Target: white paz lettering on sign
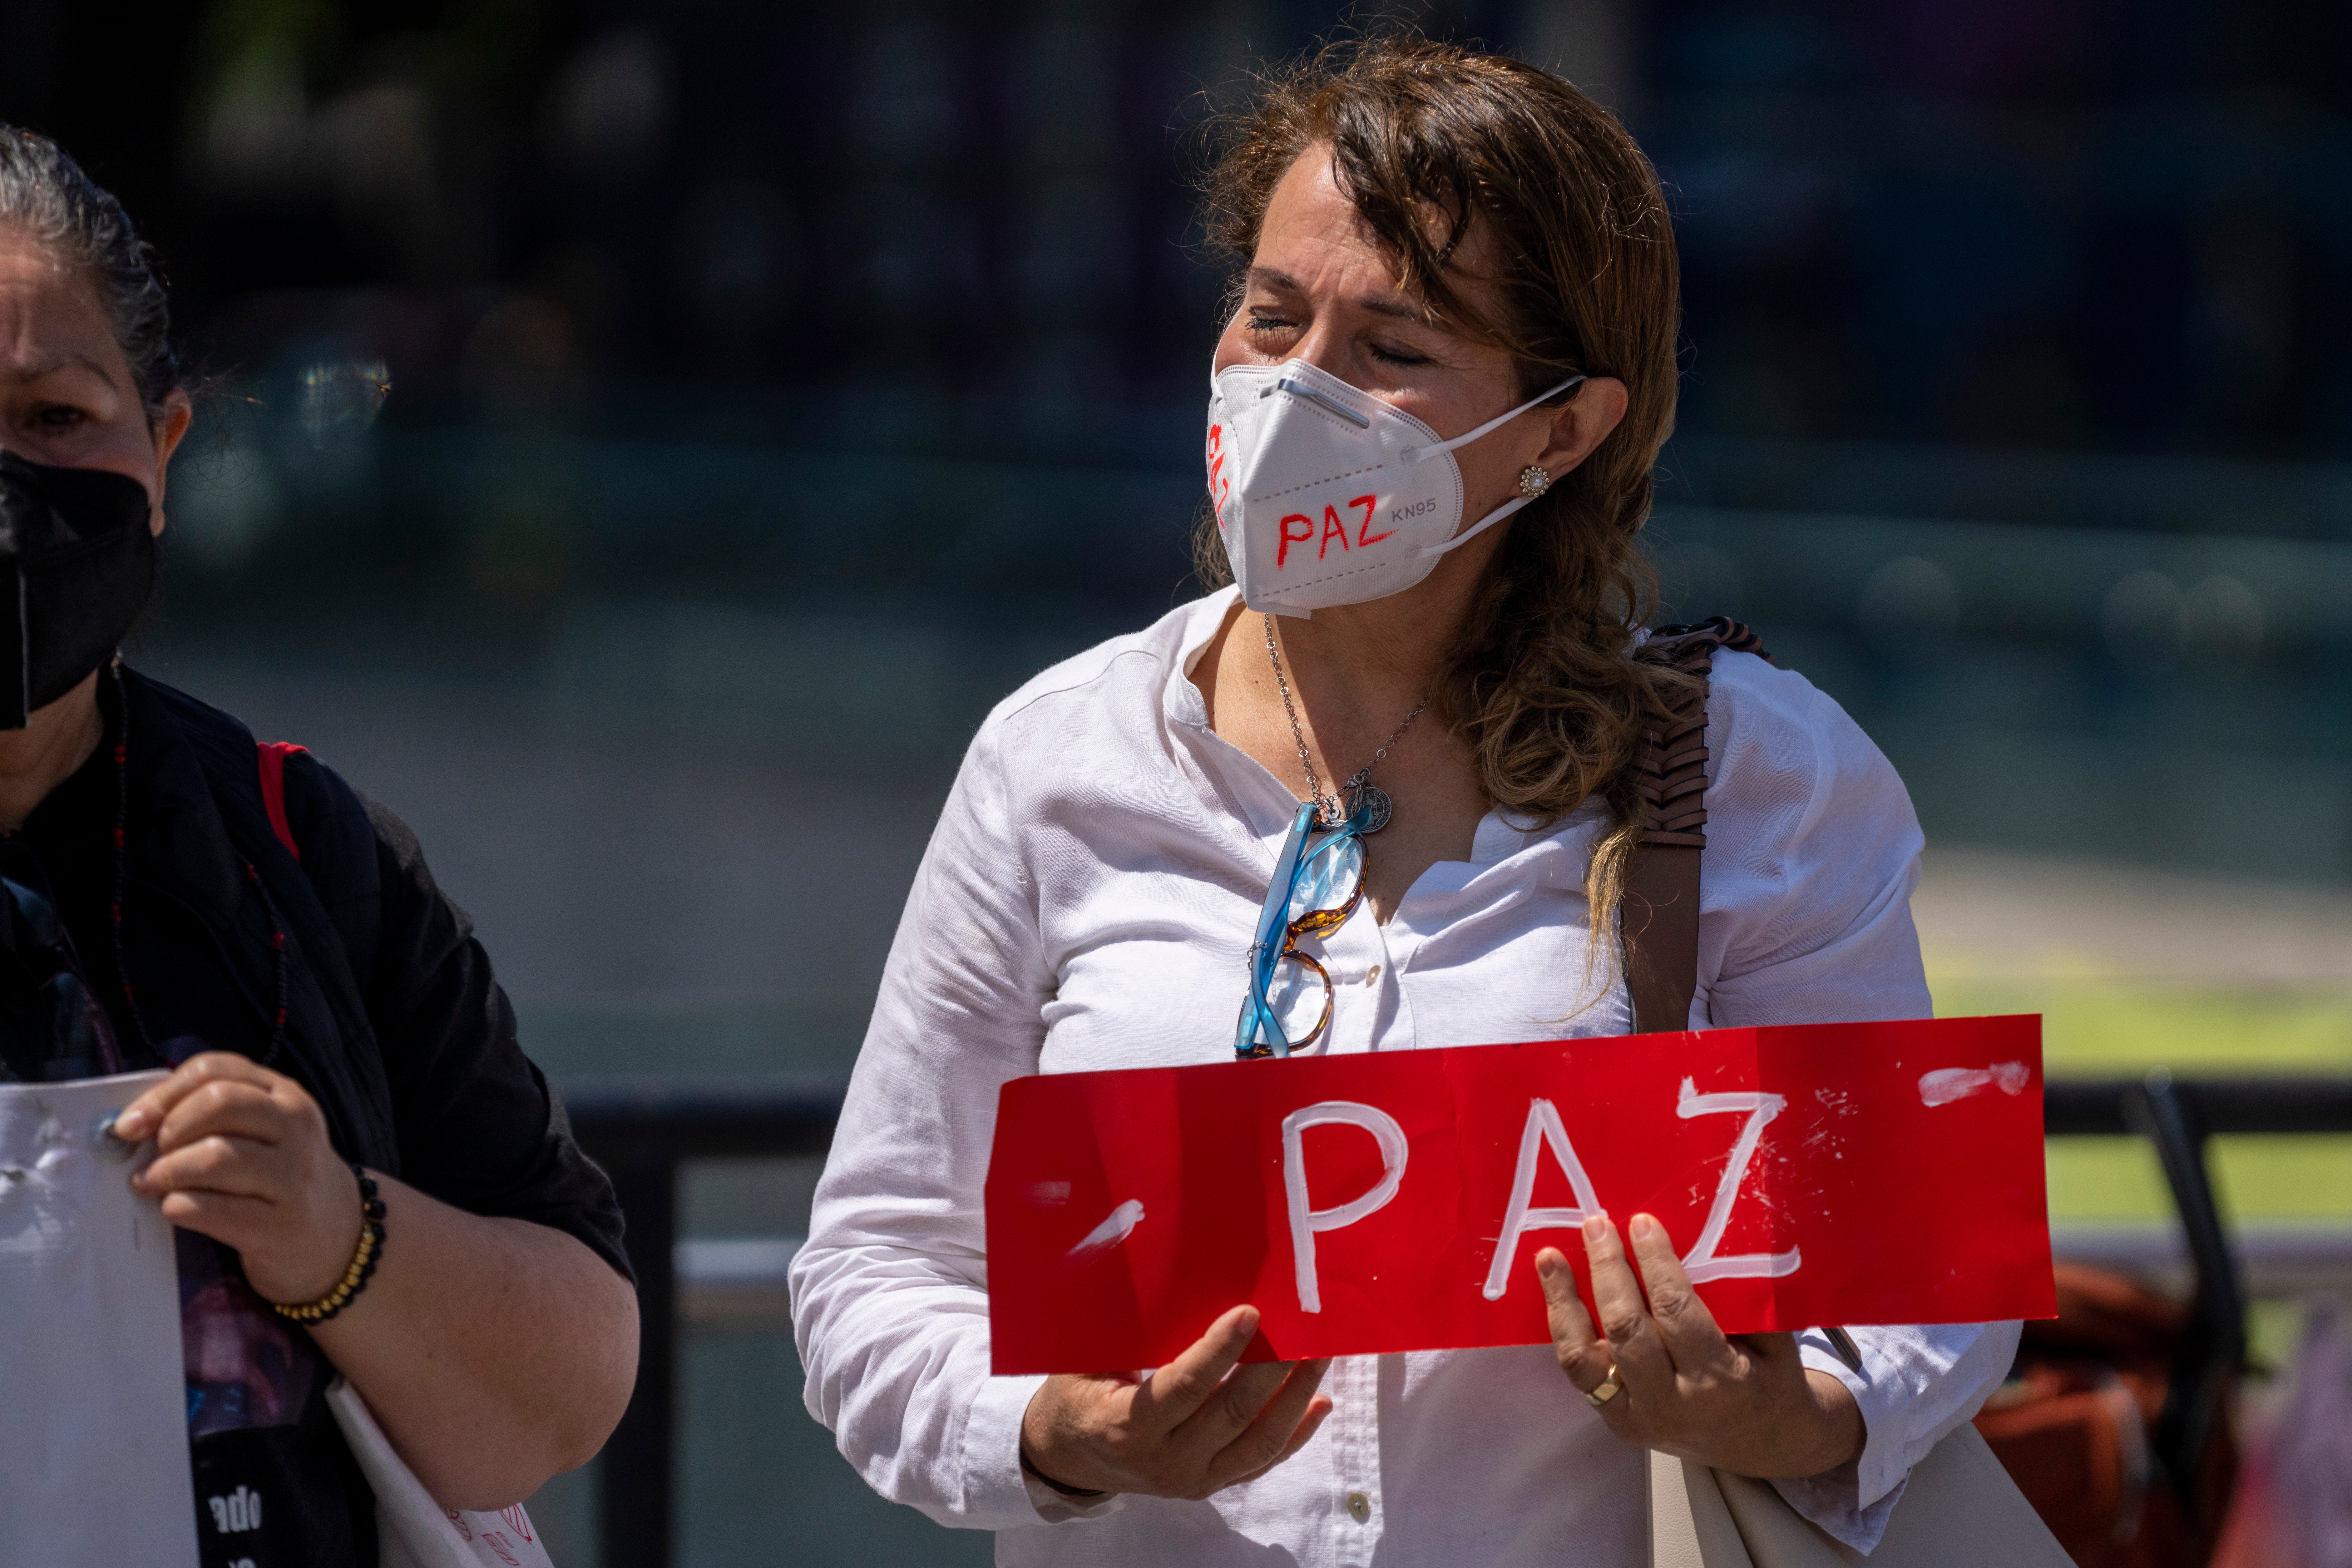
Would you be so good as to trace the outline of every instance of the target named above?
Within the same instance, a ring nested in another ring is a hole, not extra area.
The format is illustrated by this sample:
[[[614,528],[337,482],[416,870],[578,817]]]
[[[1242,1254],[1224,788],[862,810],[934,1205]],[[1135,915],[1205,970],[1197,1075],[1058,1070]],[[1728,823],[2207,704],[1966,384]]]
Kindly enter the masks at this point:
[[[1408,1155],[1407,1137],[1395,1119],[1369,1105],[1348,1101],[1325,1101],[1289,1113],[1282,1122],[1283,1169],[1300,1310],[1319,1314],[1321,1304],[1316,1266],[1315,1234],[1353,1225],[1390,1203],[1401,1187]],[[1379,1146],[1384,1171],[1373,1186],[1357,1197],[1328,1210],[1310,1209],[1303,1142],[1304,1130],[1318,1125],[1352,1125],[1372,1135]]]
[[[1529,1232],[1559,1228],[1580,1229],[1588,1218],[1604,1212],[1554,1103],[1546,1098],[1532,1099],[1523,1130],[1516,1171],[1500,1236],[1483,1293],[1491,1301],[1504,1295],[1520,1240]],[[1541,1150],[1546,1144],[1567,1178],[1579,1206],[1530,1208]]]
[[[1301,1310],[1321,1312],[1314,1236],[1357,1223],[1392,1201],[1402,1185],[1408,1156],[1407,1137],[1395,1119],[1371,1106],[1351,1101],[1325,1101],[1289,1113],[1282,1122],[1283,1173]],[[1520,1242],[1529,1233],[1556,1229],[1580,1230],[1588,1219],[1606,1213],[1556,1104],[1547,1098],[1530,1100],[1501,1230],[1482,1291],[1487,1300],[1504,1296]],[[1737,1113],[1746,1118],[1731,1148],[1701,1233],[1682,1263],[1693,1284],[1727,1279],[1785,1277],[1801,1267],[1801,1250],[1718,1256],[1744,1178],[1761,1143],[1764,1130],[1787,1106],[1783,1095],[1758,1091],[1699,1094],[1692,1079],[1684,1079],[1675,1110],[1680,1119]],[[1318,1125],[1352,1125],[1370,1134],[1379,1144],[1384,1171],[1373,1186],[1349,1201],[1323,1211],[1310,1208],[1303,1140],[1304,1130]],[[1576,1206],[1533,1206],[1533,1192],[1546,1149],[1570,1185]],[[1077,1251],[1123,1239],[1134,1223],[1119,1224],[1131,1208],[1139,1220],[1140,1203],[1122,1205]]]
[[[1760,1092],[1696,1093],[1694,1080],[1686,1078],[1682,1082],[1675,1112],[1682,1119],[1717,1114],[1744,1113],[1748,1118],[1733,1147],[1697,1243],[1683,1259],[1685,1274],[1694,1284],[1726,1279],[1785,1277],[1801,1268],[1801,1251],[1716,1256],[1727,1229],[1741,1181],[1761,1141],[1763,1129],[1786,1108],[1785,1096]]]

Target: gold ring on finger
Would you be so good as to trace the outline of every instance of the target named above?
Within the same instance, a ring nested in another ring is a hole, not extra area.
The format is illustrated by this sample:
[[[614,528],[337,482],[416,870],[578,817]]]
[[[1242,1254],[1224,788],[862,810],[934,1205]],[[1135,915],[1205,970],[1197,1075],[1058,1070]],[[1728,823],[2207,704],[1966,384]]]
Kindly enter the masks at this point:
[[[1618,1368],[1612,1364],[1605,1380],[1594,1389],[1585,1394],[1585,1397],[1593,1407],[1598,1408],[1606,1405],[1622,1392]]]

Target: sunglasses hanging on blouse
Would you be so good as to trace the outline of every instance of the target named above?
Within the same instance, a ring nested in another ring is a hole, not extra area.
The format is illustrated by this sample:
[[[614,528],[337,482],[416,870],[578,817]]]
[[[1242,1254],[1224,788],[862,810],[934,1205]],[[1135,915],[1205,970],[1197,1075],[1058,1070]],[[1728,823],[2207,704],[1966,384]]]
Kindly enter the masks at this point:
[[[1320,938],[1344,923],[1362,900],[1367,837],[1384,829],[1392,816],[1392,801],[1370,777],[1428,704],[1415,704],[1367,763],[1326,798],[1297,714],[1276,639],[1274,616],[1263,616],[1266,650],[1308,787],[1308,799],[1299,806],[1277,863],[1247,959],[1248,982],[1236,1032],[1235,1054],[1243,1059],[1286,1055],[1314,1045],[1329,1024],[1334,1005],[1334,986],[1322,963],[1296,946],[1301,938]]]
[[[1235,1054],[1242,1059],[1286,1056],[1314,1045],[1328,1025],[1333,1008],[1333,984],[1320,961],[1297,948],[1301,938],[1319,938],[1339,928],[1353,914],[1362,899],[1365,856],[1361,812],[1326,828],[1318,824],[1318,802],[1301,804],[1281,852],[1248,954],[1248,982],[1235,1037]]]

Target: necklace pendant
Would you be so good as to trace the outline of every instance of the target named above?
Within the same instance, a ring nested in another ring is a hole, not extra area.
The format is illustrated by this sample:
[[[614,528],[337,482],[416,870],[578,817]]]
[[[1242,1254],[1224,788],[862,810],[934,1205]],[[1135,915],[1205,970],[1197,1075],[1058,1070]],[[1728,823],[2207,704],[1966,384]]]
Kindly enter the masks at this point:
[[[1376,834],[1388,825],[1392,816],[1392,801],[1387,793],[1372,784],[1364,783],[1350,792],[1347,798],[1347,815],[1360,835]]]

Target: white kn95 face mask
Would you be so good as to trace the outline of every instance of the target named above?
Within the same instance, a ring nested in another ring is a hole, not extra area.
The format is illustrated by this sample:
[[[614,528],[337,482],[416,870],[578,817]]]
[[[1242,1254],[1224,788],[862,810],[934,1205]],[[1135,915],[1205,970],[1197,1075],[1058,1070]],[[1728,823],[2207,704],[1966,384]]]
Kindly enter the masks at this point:
[[[1463,530],[1464,482],[1453,452],[1581,380],[1572,375],[1520,405],[1450,440],[1441,440],[1423,421],[1300,359],[1273,366],[1235,365],[1213,375],[1206,455],[1209,486],[1228,559],[1245,603],[1252,610],[1297,616],[1382,598],[1412,587],[1427,576],[1440,557],[1529,503],[1518,496]]]

